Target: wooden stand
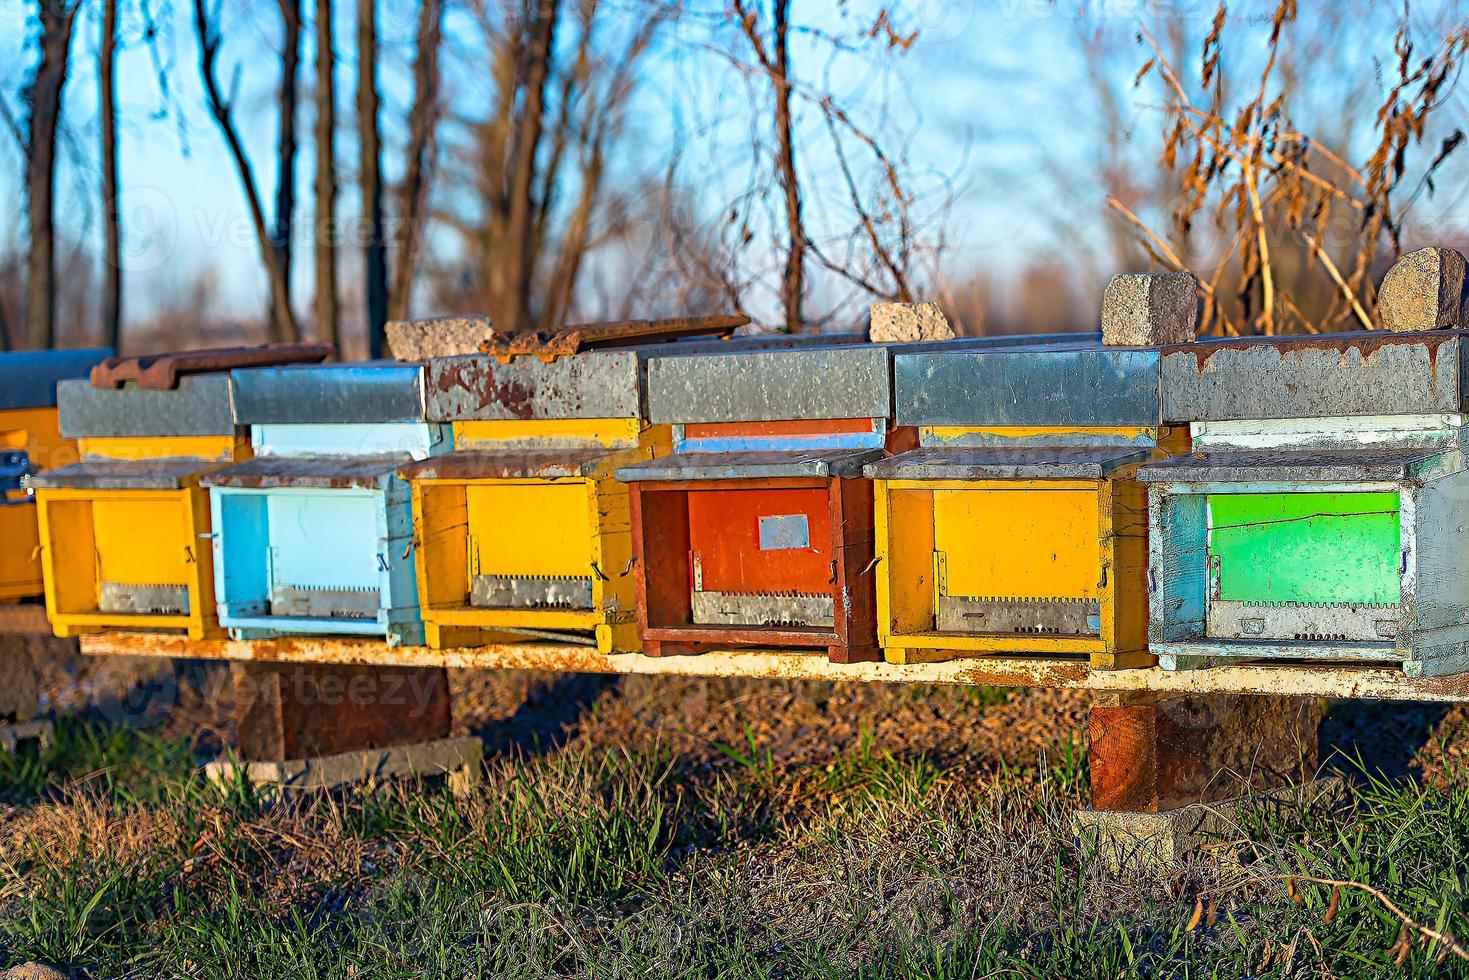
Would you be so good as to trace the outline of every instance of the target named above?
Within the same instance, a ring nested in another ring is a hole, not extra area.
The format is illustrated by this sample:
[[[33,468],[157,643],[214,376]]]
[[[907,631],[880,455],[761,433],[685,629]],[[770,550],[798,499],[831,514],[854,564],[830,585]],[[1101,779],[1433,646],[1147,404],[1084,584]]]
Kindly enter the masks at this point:
[[[231,664],[242,757],[247,761],[280,762],[443,739],[450,735],[450,703],[446,670],[439,668],[304,665],[254,661]]]
[[[1157,867],[1172,865],[1208,838],[1228,835],[1233,799],[1259,792],[1288,800],[1315,785],[1319,701],[1307,698],[1221,694],[1170,698],[1147,694],[1098,696],[1089,713],[1090,773],[1093,809],[1077,814],[1078,829],[1094,835],[1103,861],[1117,868],[1133,862]]]

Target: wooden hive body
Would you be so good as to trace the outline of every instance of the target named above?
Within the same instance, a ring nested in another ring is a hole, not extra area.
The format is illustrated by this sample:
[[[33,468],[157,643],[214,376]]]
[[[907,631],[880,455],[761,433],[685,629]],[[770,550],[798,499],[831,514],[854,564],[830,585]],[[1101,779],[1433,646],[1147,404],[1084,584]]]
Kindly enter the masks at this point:
[[[250,426],[256,454],[252,461],[210,473],[220,623],[237,639],[326,634],[380,636],[391,645],[420,645],[425,637],[419,611],[409,484],[397,476],[399,466],[452,449],[450,427],[426,421],[420,365],[363,364],[236,371],[235,419]]]
[[[14,352],[0,354],[0,604],[44,594],[44,579],[39,552],[39,529],[34,498],[22,484],[30,474],[75,463],[79,459],[75,441],[61,437],[56,401],[56,385],[59,380],[84,377],[91,365],[112,354],[108,348]]]
[[[917,427],[919,448],[867,466],[875,481],[879,642],[889,663],[908,663],[999,654],[1078,658],[1100,669],[1150,664],[1146,646],[1146,495],[1133,476],[1138,465],[1186,446],[1186,433],[1161,426],[1157,400],[1158,352],[1144,349],[1106,349],[1090,336],[1076,335],[1022,350],[967,349],[957,344],[896,357],[895,376],[898,421]]]
[[[48,614],[56,635],[69,636],[116,629],[184,631],[192,640],[219,636],[215,611],[208,494],[199,481],[206,472],[250,457],[249,440],[234,425],[229,412],[229,377],[225,374],[205,374],[181,378],[176,389],[148,390],[130,384],[115,390],[94,388],[82,381],[64,381],[58,389],[61,435],[76,438],[81,461],[31,478],[36,496]]]
[[[1366,334],[1205,342],[1165,354],[1164,410],[1192,426],[1194,454],[1143,468],[1149,484],[1152,582],[1149,641],[1166,669],[1242,661],[1392,663],[1421,676],[1462,671],[1469,663],[1469,474],[1464,466],[1464,333],[1446,330],[1432,334]]]

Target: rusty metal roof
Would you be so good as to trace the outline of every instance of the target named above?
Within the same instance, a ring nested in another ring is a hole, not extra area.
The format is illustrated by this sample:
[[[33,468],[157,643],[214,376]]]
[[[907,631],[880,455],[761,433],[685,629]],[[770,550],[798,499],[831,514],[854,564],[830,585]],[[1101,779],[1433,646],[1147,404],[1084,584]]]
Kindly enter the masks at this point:
[[[87,459],[71,465],[34,474],[27,478],[28,485],[38,488],[125,489],[179,489],[186,485],[191,478],[220,464],[216,461],[205,460],[195,457],[171,457],[165,458],[132,460],[110,459]]]
[[[201,482],[204,486],[258,489],[285,487],[327,489],[383,489],[399,468],[413,460],[411,455],[403,453],[360,456],[287,457],[262,456],[228,467],[211,472]]]
[[[1469,331],[1443,330],[1418,333],[1366,331],[1322,335],[1203,339],[1192,344],[1164,347],[1162,362],[1162,401],[1165,420],[1178,422],[1460,413],[1469,409]]]
[[[1146,459],[1151,451],[1147,448],[1126,446],[1094,447],[1041,446],[1022,448],[964,448],[960,449],[922,448],[871,463],[864,468],[865,475],[876,479],[949,480],[1030,479],[1102,479],[1123,466]]]
[[[616,449],[580,449],[505,451],[461,450],[411,463],[399,468],[398,475],[405,479],[437,479],[450,480],[585,477],[594,474],[598,462],[625,451]]]
[[[502,363],[509,363],[518,357],[533,356],[547,363],[583,351],[613,346],[620,347],[654,343],[692,336],[729,337],[736,328],[749,324],[750,318],[742,314],[718,315],[647,320],[637,320],[568,325],[553,331],[527,331],[512,333],[496,333],[480,344],[480,349]]]
[[[249,347],[217,348],[122,358],[110,357],[92,367],[90,378],[92,385],[98,388],[117,389],[130,381],[145,389],[175,389],[181,375],[220,372],[242,367],[320,362],[335,353],[335,346],[328,343],[283,343]]]
[[[1393,482],[1417,478],[1425,469],[1438,466],[1441,460],[1456,451],[1430,448],[1345,450],[1332,449],[1205,452],[1148,463],[1138,469],[1138,479],[1145,482]]]

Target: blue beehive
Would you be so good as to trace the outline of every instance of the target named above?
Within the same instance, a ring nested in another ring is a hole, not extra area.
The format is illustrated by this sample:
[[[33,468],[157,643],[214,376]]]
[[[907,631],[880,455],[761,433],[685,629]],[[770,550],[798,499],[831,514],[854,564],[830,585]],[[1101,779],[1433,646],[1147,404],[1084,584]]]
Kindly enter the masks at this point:
[[[238,370],[234,374],[233,409],[237,423],[250,425],[255,459],[210,474],[219,621],[236,640],[304,634],[346,634],[384,637],[390,645],[415,645],[424,642],[416,586],[409,484],[395,476],[399,467],[452,449],[451,427],[427,422],[422,365],[378,363]]]

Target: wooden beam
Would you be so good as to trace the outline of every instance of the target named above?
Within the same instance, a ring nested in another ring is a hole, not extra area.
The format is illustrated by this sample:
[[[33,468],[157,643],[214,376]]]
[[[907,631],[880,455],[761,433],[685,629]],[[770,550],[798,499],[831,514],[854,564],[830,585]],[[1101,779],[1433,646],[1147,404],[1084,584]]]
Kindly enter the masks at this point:
[[[1095,692],[1181,694],[1229,693],[1469,703],[1469,674],[1415,679],[1393,668],[1301,665],[1226,666],[1174,672],[1145,667],[1102,672],[1090,669],[1083,660],[990,657],[907,665],[880,663],[832,664],[825,652],[778,651],[716,652],[693,656],[651,657],[635,654],[601,655],[591,648],[540,644],[504,645],[470,648],[389,647],[380,641],[322,637],[291,637],[258,641],[191,641],[179,634],[110,633],[81,637],[82,652],[90,654],[313,663],[488,669],[527,669],[590,673],[746,677],[885,683],[949,684],[1080,689]]]

